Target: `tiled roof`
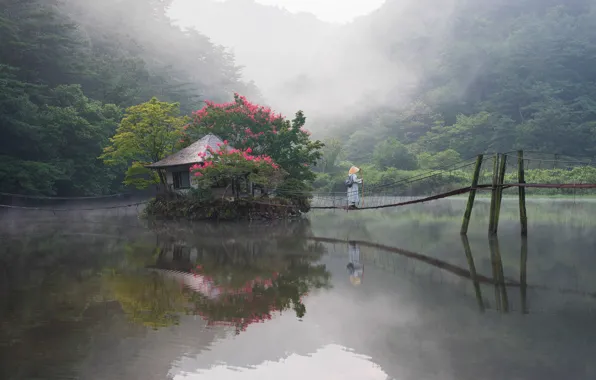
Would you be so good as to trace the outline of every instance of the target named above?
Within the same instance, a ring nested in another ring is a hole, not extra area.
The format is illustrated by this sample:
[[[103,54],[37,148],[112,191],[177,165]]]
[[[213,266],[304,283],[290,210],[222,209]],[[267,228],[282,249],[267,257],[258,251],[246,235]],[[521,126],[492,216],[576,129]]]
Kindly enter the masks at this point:
[[[198,163],[204,160],[197,155],[200,153],[205,153],[209,155],[207,148],[209,146],[214,149],[217,149],[217,144],[223,144],[223,141],[219,137],[209,134],[187,147],[155,163],[145,166],[148,168],[160,168],[183,165]]]

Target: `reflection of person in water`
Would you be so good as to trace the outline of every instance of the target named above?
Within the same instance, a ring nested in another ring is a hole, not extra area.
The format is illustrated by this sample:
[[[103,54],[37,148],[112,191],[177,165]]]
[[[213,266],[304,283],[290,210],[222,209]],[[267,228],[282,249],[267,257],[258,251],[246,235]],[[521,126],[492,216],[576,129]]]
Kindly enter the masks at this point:
[[[347,266],[347,269],[350,276],[350,280],[352,284],[357,285],[361,283],[363,274],[363,266],[360,260],[360,251],[358,245],[354,242],[349,242],[348,250],[349,256],[349,262]]]

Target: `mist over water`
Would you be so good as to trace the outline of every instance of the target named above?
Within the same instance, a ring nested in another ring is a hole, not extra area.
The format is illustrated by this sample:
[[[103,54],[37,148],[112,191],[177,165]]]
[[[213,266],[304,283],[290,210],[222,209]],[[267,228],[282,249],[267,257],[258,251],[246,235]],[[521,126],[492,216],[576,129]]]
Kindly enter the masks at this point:
[[[330,23],[305,12],[291,12],[250,0],[196,0],[168,14],[169,0],[43,1],[0,2],[0,111],[2,131],[0,141],[0,371],[0,379],[363,379],[416,380],[595,379],[596,317],[596,202],[580,189],[528,191],[529,238],[520,237],[518,200],[503,198],[498,239],[487,238],[489,198],[477,197],[467,238],[459,234],[466,198],[453,197],[413,206],[354,212],[311,210],[304,219],[266,223],[196,223],[142,219],[140,215],[150,193],[101,198],[120,189],[125,168],[108,167],[98,159],[122,119],[123,110],[155,98],[179,103],[183,115],[202,108],[206,101],[227,102],[236,91],[291,118],[298,109],[304,110],[314,137],[332,137],[316,170],[316,193],[325,201],[344,204],[344,173],[353,164],[359,166],[367,189],[389,188],[395,197],[443,192],[451,186],[469,186],[470,177],[459,165],[480,152],[525,149],[527,183],[595,183],[594,155],[594,72],[596,9],[594,1],[434,0],[389,0],[346,23]],[[506,182],[518,182],[517,158],[510,154]],[[367,194],[366,205],[390,203],[385,195]],[[490,182],[492,166],[487,154],[482,176]],[[448,160],[452,169],[429,175],[437,167],[447,167]]]
[[[464,199],[453,199],[381,212],[314,211],[308,220],[268,224],[159,222],[140,221],[133,210],[47,214],[24,213],[11,224],[2,222],[0,257],[1,302],[0,375],[3,379],[57,378],[104,379],[212,379],[294,378],[307,374],[312,378],[429,379],[500,379],[507,376],[538,380],[550,376],[592,379],[596,369],[590,360],[595,349],[592,323],[596,310],[596,283],[594,276],[593,202],[556,201],[549,203],[531,200],[528,205],[530,224],[525,270],[515,202],[504,200],[496,257],[486,234],[488,212],[482,201],[474,209],[467,247],[458,234]],[[356,247],[364,271],[358,283],[346,266],[354,259],[347,239],[360,242]],[[495,262],[500,262],[507,287],[495,286]],[[519,285],[524,272],[526,288]],[[456,274],[449,268],[458,267],[462,274]],[[471,251],[473,268],[465,251]],[[470,274],[474,268],[478,284]],[[253,293],[245,293],[249,282]]]

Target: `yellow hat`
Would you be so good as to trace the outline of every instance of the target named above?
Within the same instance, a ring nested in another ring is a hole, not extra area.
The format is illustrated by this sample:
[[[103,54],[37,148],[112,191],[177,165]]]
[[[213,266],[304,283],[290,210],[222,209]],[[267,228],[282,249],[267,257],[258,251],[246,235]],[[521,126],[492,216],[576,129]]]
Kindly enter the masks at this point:
[[[355,276],[350,276],[350,282],[354,285],[360,285],[361,281],[361,279],[359,277]]]
[[[349,174],[352,175],[350,174],[354,174],[358,172],[359,172],[360,169],[354,166],[352,166],[349,170]]]

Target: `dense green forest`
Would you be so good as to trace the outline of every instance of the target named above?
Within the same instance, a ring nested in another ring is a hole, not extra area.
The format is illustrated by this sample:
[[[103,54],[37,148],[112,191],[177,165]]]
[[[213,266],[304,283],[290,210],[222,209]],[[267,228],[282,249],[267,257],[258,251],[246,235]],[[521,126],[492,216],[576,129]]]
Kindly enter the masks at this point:
[[[87,0],[0,0],[0,128],[0,192],[70,196],[105,194],[120,190],[124,170],[120,167],[107,167],[97,158],[118,126],[124,108],[147,101],[154,96],[166,101],[179,102],[182,112],[188,113],[201,107],[201,99],[223,100],[231,97],[232,90],[252,94],[255,89],[240,82],[240,72],[231,55],[222,47],[212,44],[208,38],[196,32],[184,31],[172,25],[165,13],[169,2],[160,0],[110,0],[98,2]]]
[[[389,1],[375,13],[351,26],[363,32],[362,38],[382,52],[419,75],[415,88],[395,87],[394,97],[378,107],[362,107],[356,114],[334,122],[334,127],[327,130],[326,163],[321,169],[329,173],[339,171],[343,174],[351,163],[369,166],[369,177],[378,177],[382,174],[370,172],[394,168],[393,180],[406,176],[400,170],[426,169],[456,162],[483,152],[505,152],[517,149],[547,153],[551,155],[591,158],[596,154],[596,1],[590,0],[456,0],[439,5],[432,1],[421,1],[404,9],[403,2]],[[591,183],[596,180],[595,172],[590,171]],[[415,22],[417,27],[405,28],[404,23],[411,24]],[[322,176],[320,186],[330,179]],[[586,177],[579,176],[577,182],[586,181]],[[419,9],[434,9],[422,14]],[[558,176],[558,172],[550,172],[549,176]],[[354,58],[360,53],[354,49]]]
[[[287,94],[291,93],[292,109],[304,109],[312,135],[327,139],[316,187],[336,190],[350,164],[361,165],[374,181],[386,181],[481,153],[521,149],[575,157],[593,157],[596,153],[596,0],[454,0],[442,2],[388,0],[380,9],[338,29],[345,41],[335,44],[330,38],[326,48],[338,73],[363,56],[380,57],[398,73],[411,73],[411,81],[404,81],[404,75],[387,76],[383,98],[370,91],[364,94],[355,86],[349,96],[362,100],[359,105],[324,118],[309,114],[307,104],[321,77],[312,72],[289,78],[282,84]],[[0,192],[69,196],[105,194],[121,191],[125,167],[106,166],[98,158],[115,132],[125,108],[157,97],[160,101],[179,102],[183,114],[202,108],[201,100],[225,101],[236,91],[258,101],[259,91],[242,74],[231,53],[197,31],[179,29],[166,14],[172,0],[0,0]],[[264,50],[276,60],[272,46]],[[331,106],[336,100],[330,96],[325,101]],[[255,46],[264,44],[257,38],[252,38]],[[281,17],[273,12],[266,17]],[[586,181],[585,172],[578,174]]]

